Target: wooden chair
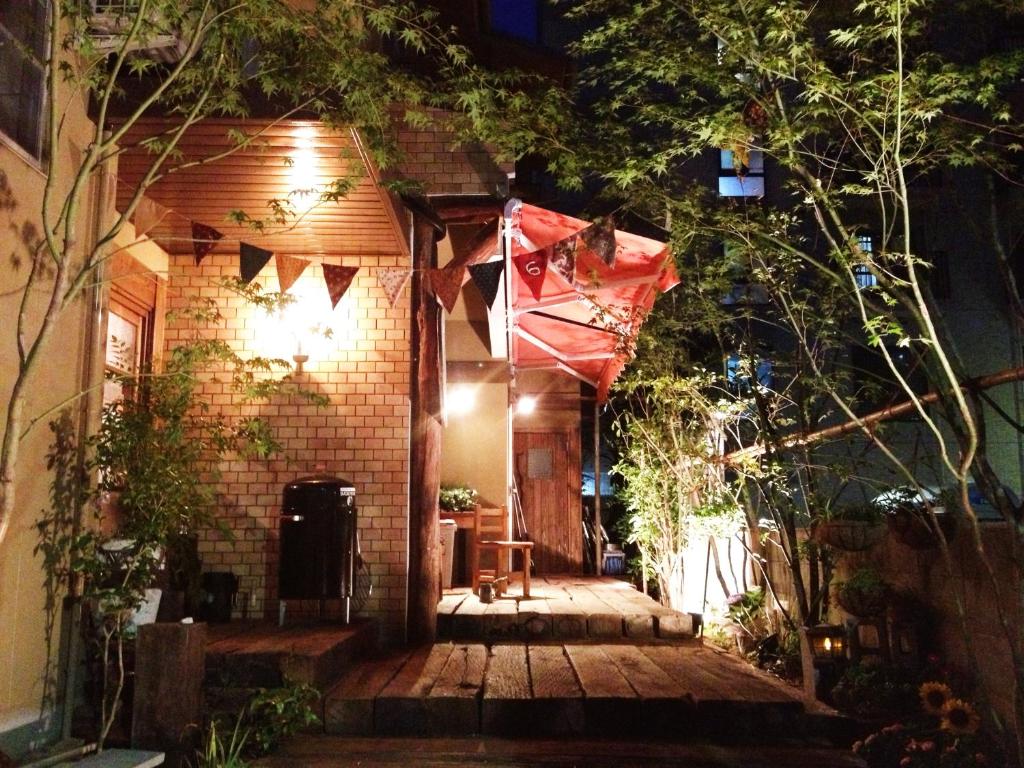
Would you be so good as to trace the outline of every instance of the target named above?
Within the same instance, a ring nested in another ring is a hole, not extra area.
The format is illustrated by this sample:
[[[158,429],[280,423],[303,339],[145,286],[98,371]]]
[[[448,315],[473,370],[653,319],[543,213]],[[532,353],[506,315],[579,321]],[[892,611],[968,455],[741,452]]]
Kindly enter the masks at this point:
[[[512,539],[511,520],[505,507],[497,508],[477,507],[474,533],[475,551],[472,555],[473,575],[472,585],[474,592],[478,592],[481,581],[490,581],[495,583],[497,593],[501,593],[503,585],[508,583],[510,577],[518,573],[522,579],[522,596],[528,599],[530,595],[530,570],[533,542],[527,541],[516,541]],[[516,551],[522,552],[523,568],[519,571],[509,571],[510,554]],[[481,555],[493,551],[495,563],[493,569],[481,567]]]

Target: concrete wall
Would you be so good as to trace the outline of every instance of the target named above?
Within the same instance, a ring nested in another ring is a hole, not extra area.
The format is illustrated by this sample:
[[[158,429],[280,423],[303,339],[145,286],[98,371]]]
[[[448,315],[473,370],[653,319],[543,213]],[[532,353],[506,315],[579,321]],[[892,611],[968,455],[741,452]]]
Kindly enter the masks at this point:
[[[56,647],[48,642],[46,597],[41,560],[32,553],[38,539],[34,524],[48,504],[49,480],[45,457],[52,439],[47,424],[52,417],[45,416],[28,433],[21,444],[16,477],[17,507],[7,538],[0,547],[0,749],[15,755],[46,739],[59,724],[55,716],[53,679]],[[3,233],[0,273],[0,403],[4,405],[0,420],[6,420],[6,406],[17,374],[16,325],[19,304],[32,260],[32,247],[40,237],[43,188],[46,180],[42,164],[34,162],[0,134],[0,229]],[[29,422],[81,391],[83,384],[83,359],[89,325],[95,317],[91,310],[90,291],[67,308],[30,381],[23,430]],[[88,145],[91,125],[86,118],[84,100],[62,93],[57,99],[68,103],[67,141],[55,150],[49,163],[56,172],[55,200],[61,200],[81,156],[79,148]],[[49,294],[50,277],[44,277],[28,302],[29,330],[38,326]],[[91,236],[97,183],[94,178],[78,222],[83,242]],[[60,630],[59,617],[53,632]]]

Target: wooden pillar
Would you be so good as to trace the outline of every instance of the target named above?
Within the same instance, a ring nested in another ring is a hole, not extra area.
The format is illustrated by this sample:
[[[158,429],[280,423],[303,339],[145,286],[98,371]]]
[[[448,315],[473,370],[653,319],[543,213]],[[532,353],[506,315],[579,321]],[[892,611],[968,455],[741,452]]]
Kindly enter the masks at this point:
[[[189,766],[195,750],[199,745],[203,698],[202,685],[205,668],[206,624],[156,623],[140,627],[136,644],[134,689],[131,743],[133,748],[161,750],[167,753],[167,766]]]
[[[436,241],[445,229],[430,214],[424,203],[417,201],[413,206],[413,275],[411,279],[412,313],[411,428],[409,510],[409,565],[407,623],[407,637],[411,644],[429,643],[436,639],[437,605],[440,599],[440,534],[438,500],[440,483],[441,431],[441,389],[439,335],[440,307],[430,289],[426,270],[436,265]]]

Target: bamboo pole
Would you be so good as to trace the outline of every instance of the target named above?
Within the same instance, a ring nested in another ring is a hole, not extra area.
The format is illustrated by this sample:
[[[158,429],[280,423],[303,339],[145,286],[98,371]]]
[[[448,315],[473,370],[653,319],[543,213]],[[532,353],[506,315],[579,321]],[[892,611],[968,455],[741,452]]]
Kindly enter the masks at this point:
[[[940,392],[931,392],[912,400],[908,400],[879,410],[858,418],[809,433],[793,435],[784,439],[776,447],[776,451],[800,447],[824,440],[835,438],[860,429],[870,431],[873,426],[884,421],[914,412],[919,405],[929,405],[938,401],[941,396]],[[1024,366],[1004,370],[997,373],[965,381],[960,388],[965,391],[976,390],[985,390],[999,385],[1024,380]],[[734,465],[744,461],[762,456],[767,450],[767,446],[762,443],[733,451],[723,456],[720,460],[725,463]]]

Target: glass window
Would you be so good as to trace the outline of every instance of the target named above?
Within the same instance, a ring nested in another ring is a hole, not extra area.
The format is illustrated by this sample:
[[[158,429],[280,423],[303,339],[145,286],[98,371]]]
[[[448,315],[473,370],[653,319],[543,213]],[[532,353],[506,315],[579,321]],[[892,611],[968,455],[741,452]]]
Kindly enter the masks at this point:
[[[48,24],[46,0],[4,0],[0,5],[0,131],[36,159],[41,159],[43,146],[42,118],[46,85],[45,81],[44,64],[47,54],[47,36]]]
[[[856,284],[859,289],[865,289],[877,285],[877,276],[871,272],[870,266],[866,263],[863,263],[854,265],[852,270]],[[871,235],[863,235],[858,235],[857,242],[859,250],[865,256],[865,260],[869,260],[873,254],[873,240]]]
[[[732,150],[722,149],[720,153],[719,172],[719,195],[723,197],[763,197],[765,193],[764,172],[764,159],[763,152],[759,150],[750,150],[743,159],[738,158]]]

